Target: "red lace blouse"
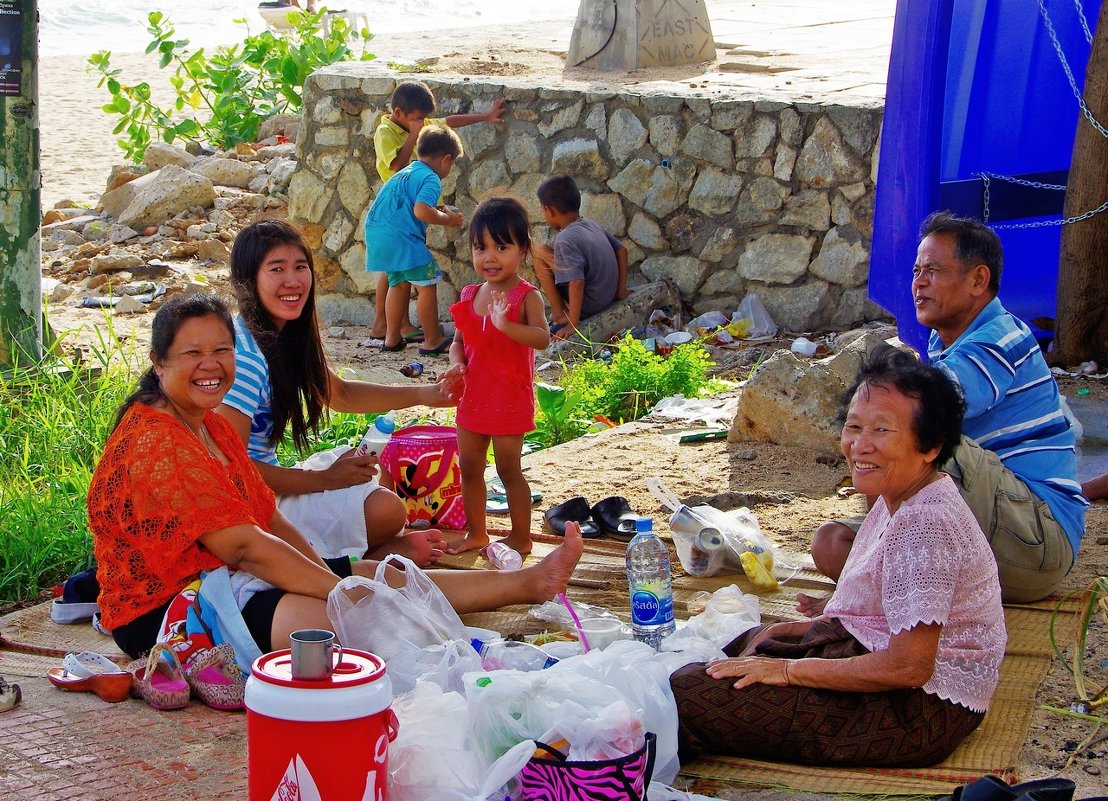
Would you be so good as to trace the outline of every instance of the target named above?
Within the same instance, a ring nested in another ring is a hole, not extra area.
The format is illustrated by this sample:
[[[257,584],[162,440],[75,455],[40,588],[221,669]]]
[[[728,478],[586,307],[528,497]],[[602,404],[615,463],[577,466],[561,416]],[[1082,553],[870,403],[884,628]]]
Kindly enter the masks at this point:
[[[229,422],[211,410],[205,414],[204,426],[231,464],[223,466],[182,422],[167,413],[135,402],[108,440],[90,483],[87,504],[101,589],[99,602],[105,627],[119,627],[162,605],[205,570],[216,569],[225,563],[205,549],[198,539],[208,532],[243,524],[253,524],[266,531],[275,511],[275,498],[248,457],[241,440]]]

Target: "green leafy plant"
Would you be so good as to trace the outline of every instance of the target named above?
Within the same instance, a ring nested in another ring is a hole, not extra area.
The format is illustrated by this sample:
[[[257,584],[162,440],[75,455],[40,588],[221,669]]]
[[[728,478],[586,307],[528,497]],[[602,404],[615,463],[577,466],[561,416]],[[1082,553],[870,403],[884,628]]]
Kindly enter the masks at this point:
[[[168,81],[176,99],[165,109],[156,103],[149,83],[126,84],[119,69],[111,67],[111,51],[98,51],[87,61],[100,76],[99,87],[105,87],[112,99],[101,109],[120,118],[113,132],[124,136],[117,142],[128,158],[139,163],[151,141],[206,141],[223,150],[240,143],[255,141],[260,122],[279,113],[298,113],[302,106],[302,88],[305,79],[317,68],[340,61],[374,59],[364,48],[372,36],[367,29],[354,30],[343,17],[331,17],[324,32],[324,9],[314,13],[293,10],[288,15],[293,28],[278,36],[269,31],[246,36],[240,44],[218,47],[209,58],[202,49],[190,50],[188,39],[178,39],[169,17],[156,10],[148,15],[148,30],[153,38],[145,52],[158,55],[160,68],[174,67]],[[354,47],[360,45],[360,52],[355,54]]]
[[[391,60],[386,65],[392,70],[402,73],[429,73],[433,70],[426,64],[400,62]]]
[[[526,437],[527,441],[544,448],[568,441],[580,436],[587,430],[591,422],[589,418],[581,416],[578,410],[583,398],[579,392],[568,392],[565,388],[538,381],[535,386],[537,403],[536,420],[536,430]]]
[[[527,441],[546,448],[585,434],[598,418],[620,423],[637,419],[650,411],[661,398],[679,394],[693,398],[716,391],[723,386],[708,375],[713,364],[706,349],[699,341],[677,346],[666,358],[646,349],[644,343],[627,334],[614,348],[609,358],[564,363],[559,386],[541,383],[536,386],[537,413],[535,431],[528,435]]]
[[[625,421],[637,419],[647,413],[661,398],[679,394],[692,398],[715,390],[715,383],[708,376],[712,363],[705,347],[697,341],[678,346],[665,358],[646,348],[643,342],[627,334],[617,345],[609,361],[598,360],[579,363],[568,368],[562,383],[568,391],[582,395],[581,410],[590,419],[600,414],[613,421]]]

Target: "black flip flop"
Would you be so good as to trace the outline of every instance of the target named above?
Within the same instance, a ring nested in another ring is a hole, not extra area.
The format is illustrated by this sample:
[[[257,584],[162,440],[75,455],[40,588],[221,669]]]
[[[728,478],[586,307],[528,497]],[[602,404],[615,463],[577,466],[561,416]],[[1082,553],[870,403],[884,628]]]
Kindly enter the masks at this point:
[[[599,528],[592,518],[589,503],[583,496],[575,496],[564,502],[553,506],[544,513],[543,520],[544,531],[559,536],[564,536],[567,522],[573,521],[580,524],[582,536],[586,538],[595,538],[600,536]]]
[[[636,532],[636,521],[639,516],[631,508],[627,499],[621,496],[611,496],[596,503],[591,509],[591,516],[596,522],[601,533],[614,538],[629,539],[633,538]]]
[[[407,343],[403,338],[395,345],[388,345],[383,342],[382,341],[381,350],[385,352],[399,352],[403,350],[407,347]]]

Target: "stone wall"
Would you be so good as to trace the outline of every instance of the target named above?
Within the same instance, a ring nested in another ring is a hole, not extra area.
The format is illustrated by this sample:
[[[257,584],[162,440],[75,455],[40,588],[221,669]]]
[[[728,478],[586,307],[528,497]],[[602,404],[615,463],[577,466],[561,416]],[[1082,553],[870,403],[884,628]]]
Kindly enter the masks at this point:
[[[695,313],[713,310],[733,311],[747,291],[756,291],[780,326],[793,331],[845,328],[884,315],[866,298],[881,106],[855,107],[679,94],[669,82],[664,90],[630,86],[621,92],[536,88],[516,79],[427,79],[444,115],[487,110],[496,97],[507,97],[511,106],[504,125],[478,124],[458,129],[467,153],[444,183],[444,198],[469,217],[480,198],[507,190],[526,202],[538,237],[549,238],[534,192],[542,178],[557,171],[573,175],[583,192],[582,214],[602,224],[628,247],[632,283],[671,277]],[[298,167],[290,185],[290,218],[302,227],[316,252],[321,294],[371,295],[376,274],[365,272],[362,225],[378,184],[372,135],[399,77],[377,65],[342,64],[320,70],[306,81],[304,123],[297,143]],[[440,287],[440,309],[444,310],[473,278],[466,233],[431,225],[428,241],[447,279]],[[346,318],[371,317],[368,303],[346,305]]]

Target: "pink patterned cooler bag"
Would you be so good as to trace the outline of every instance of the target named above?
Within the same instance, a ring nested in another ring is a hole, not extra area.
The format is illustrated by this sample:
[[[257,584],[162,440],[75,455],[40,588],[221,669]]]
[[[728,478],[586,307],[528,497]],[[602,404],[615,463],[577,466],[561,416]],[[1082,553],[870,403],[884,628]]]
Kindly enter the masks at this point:
[[[654,766],[656,739],[655,733],[646,733],[643,746],[633,753],[613,759],[597,761],[567,761],[563,753],[552,747],[536,741],[537,748],[547,751],[554,759],[531,758],[518,775],[520,798],[529,801],[647,801],[647,793]]]
[[[452,427],[429,425],[418,425],[396,430],[382,453],[381,466],[391,476],[397,495],[404,501],[407,511],[407,525],[417,527],[436,527],[454,530],[465,530],[466,519],[462,502],[459,455],[456,430]]]

